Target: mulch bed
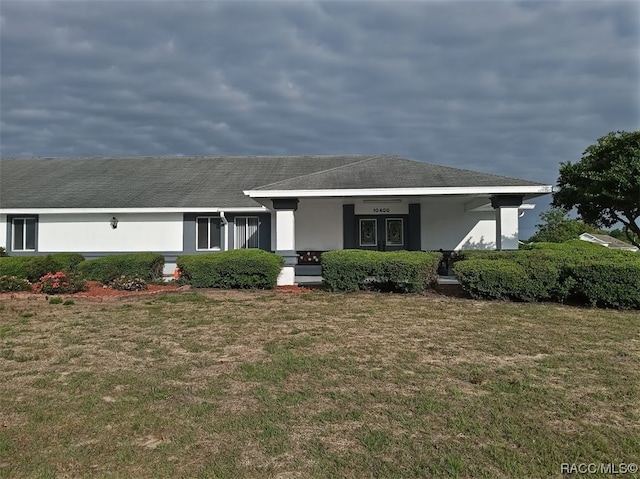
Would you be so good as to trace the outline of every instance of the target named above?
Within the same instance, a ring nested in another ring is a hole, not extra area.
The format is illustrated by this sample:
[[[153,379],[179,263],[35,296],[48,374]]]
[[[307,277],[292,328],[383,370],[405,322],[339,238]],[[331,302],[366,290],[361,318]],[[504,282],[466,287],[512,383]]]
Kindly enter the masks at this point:
[[[87,281],[87,289],[78,293],[70,294],[62,294],[61,297],[68,298],[79,298],[103,300],[118,299],[135,296],[151,296],[168,292],[183,291],[190,289],[190,286],[178,286],[174,284],[161,285],[157,284],[149,284],[147,290],[139,291],[129,291],[117,290],[103,286],[100,282],[94,281]],[[46,299],[52,296],[44,293],[28,292],[20,292],[0,293],[0,299],[37,299],[41,298]]]
[[[94,281],[87,281],[87,289],[77,293],[59,295],[64,298],[85,299],[92,301],[104,301],[124,299],[129,297],[152,296],[169,292],[181,292],[191,290],[191,286],[187,285],[183,286],[172,284],[163,285],[159,284],[148,284],[148,289],[141,291],[125,291],[104,287],[100,282]],[[53,296],[40,293],[26,291],[28,292],[20,292],[0,293],[0,300],[7,299],[47,299]],[[313,289],[294,285],[292,286],[277,286],[276,292],[298,294],[309,293]]]

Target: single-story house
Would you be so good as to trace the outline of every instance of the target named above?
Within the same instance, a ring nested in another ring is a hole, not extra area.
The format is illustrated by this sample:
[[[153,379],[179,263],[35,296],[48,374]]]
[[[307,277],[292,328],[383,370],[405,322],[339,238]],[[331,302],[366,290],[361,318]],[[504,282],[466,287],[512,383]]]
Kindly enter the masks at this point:
[[[598,234],[584,233],[579,236],[579,239],[601,245],[611,249],[623,250],[630,251],[638,252],[639,250],[637,247],[618,239],[606,234]]]
[[[238,248],[262,248],[283,255],[286,261],[278,283],[295,284],[295,276],[319,274],[320,268],[314,265],[319,252],[349,248],[380,250],[457,250],[467,248],[518,249],[518,220],[524,210],[534,208],[524,201],[552,192],[551,185],[414,161],[394,156],[328,155],[312,156],[174,157],[0,159],[0,243],[10,255],[79,252],[89,259],[115,253],[150,251],[163,253],[167,262],[165,273],[173,271],[177,255],[221,251]]]

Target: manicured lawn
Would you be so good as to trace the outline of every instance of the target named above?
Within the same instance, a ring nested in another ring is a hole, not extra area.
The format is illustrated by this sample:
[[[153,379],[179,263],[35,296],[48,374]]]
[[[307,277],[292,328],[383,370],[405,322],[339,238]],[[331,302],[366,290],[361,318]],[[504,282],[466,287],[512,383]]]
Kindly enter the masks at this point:
[[[44,299],[0,301],[0,477],[152,477],[289,478],[562,477],[561,463],[640,463],[640,313],[584,309],[544,304],[491,303],[433,295],[333,294],[322,292],[303,294],[260,292],[191,293],[99,303],[77,299],[73,305],[49,304]]]

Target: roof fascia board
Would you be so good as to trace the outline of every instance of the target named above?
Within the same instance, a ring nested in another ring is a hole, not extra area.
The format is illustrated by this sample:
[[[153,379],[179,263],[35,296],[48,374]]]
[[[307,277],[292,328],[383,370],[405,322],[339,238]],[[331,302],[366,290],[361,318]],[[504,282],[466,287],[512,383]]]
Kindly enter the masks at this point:
[[[262,205],[255,207],[231,207],[227,208],[223,207],[201,207],[161,208],[5,208],[0,208],[0,214],[70,214],[111,213],[195,213],[215,213],[219,212],[242,213],[264,212],[268,209]]]
[[[467,208],[466,211],[475,212],[479,212],[496,211],[489,202],[480,206],[473,208]],[[518,208],[519,211],[531,210],[535,209],[536,205],[529,203],[522,203]]]
[[[549,185],[541,185],[539,186],[512,186],[490,187],[442,187],[420,188],[379,188],[357,189],[324,189],[302,190],[245,190],[244,194],[252,198],[275,198],[298,197],[322,197],[351,196],[422,196],[445,195],[512,194],[545,194],[553,192],[553,187]]]

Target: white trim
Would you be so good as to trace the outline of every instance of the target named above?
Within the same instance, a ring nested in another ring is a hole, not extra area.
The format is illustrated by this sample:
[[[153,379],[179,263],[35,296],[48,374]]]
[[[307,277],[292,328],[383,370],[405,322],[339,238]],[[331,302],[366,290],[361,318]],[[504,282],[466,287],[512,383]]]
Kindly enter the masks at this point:
[[[229,213],[260,213],[269,211],[267,207],[261,206],[251,207],[225,208],[213,207],[208,208],[202,207],[158,208],[6,208],[0,208],[0,214],[76,214],[99,213],[115,214],[130,213],[218,213],[222,211]]]
[[[223,241],[222,246],[224,251],[228,251],[229,247],[229,223],[226,217],[225,216],[225,211],[220,211],[220,218],[222,222],[222,228]]]
[[[257,216],[236,216],[233,221],[234,229],[234,249],[259,249],[260,245],[260,218]],[[256,230],[256,238],[257,246],[251,247],[246,246],[247,242],[248,242],[246,237],[248,233],[249,219],[254,219],[257,221]],[[238,239],[237,232],[239,226],[243,226],[245,229],[245,246],[239,247],[238,243]],[[239,219],[243,219],[244,221],[242,225],[237,225]]]
[[[34,224],[34,245],[37,245],[37,218],[33,216],[26,216],[22,217],[15,217],[11,218],[10,237],[11,251],[20,252],[36,252],[36,247],[32,248],[26,248],[27,238],[27,220],[33,220]],[[22,243],[19,249],[15,247],[15,234],[16,228],[15,221],[20,219],[23,223],[22,228]]]
[[[331,197],[344,196],[348,197],[357,196],[422,196],[445,195],[476,195],[483,194],[487,195],[502,194],[545,194],[553,192],[553,188],[550,184],[540,186],[513,186],[491,187],[442,187],[388,188],[346,189],[320,189],[298,190],[244,190],[244,194],[252,198],[269,198],[276,197],[280,198],[299,197]]]
[[[219,221],[219,241],[222,245],[222,222],[220,217],[214,216],[196,216],[195,221],[196,228],[195,243],[195,251],[221,251],[221,245],[213,248],[209,247],[205,248],[198,248],[198,234],[199,230],[198,227],[198,219],[207,219],[207,245],[210,245],[211,241],[211,220],[213,219]]]
[[[496,209],[491,206],[490,202],[471,209],[465,208],[465,211],[473,212],[488,211],[493,211]],[[524,203],[517,208],[522,212],[526,210],[531,210],[535,209],[536,205],[528,203]]]

